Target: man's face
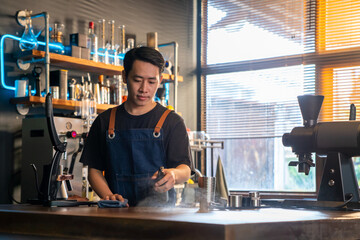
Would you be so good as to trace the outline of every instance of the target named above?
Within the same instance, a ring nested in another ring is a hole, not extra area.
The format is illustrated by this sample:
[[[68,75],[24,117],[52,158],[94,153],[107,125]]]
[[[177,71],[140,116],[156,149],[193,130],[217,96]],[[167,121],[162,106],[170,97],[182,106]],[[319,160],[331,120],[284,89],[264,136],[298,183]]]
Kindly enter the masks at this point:
[[[154,97],[161,81],[161,79],[158,67],[150,63],[138,60],[134,60],[133,66],[131,70],[128,74],[127,79],[124,78],[124,82],[127,83],[128,89],[128,97],[127,101],[134,105],[132,106],[144,107],[152,105]]]

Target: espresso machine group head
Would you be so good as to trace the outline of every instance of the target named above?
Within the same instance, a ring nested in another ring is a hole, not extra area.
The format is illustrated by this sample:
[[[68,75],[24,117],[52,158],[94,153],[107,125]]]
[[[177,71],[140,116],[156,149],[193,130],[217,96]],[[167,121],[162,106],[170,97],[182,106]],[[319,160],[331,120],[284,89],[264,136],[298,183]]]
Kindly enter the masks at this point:
[[[293,152],[297,155],[299,160],[290,162],[288,166],[298,166],[298,171],[303,172],[308,175],[311,167],[315,166],[312,157],[312,153],[316,153],[317,155],[326,157],[323,175],[318,195],[318,201],[346,201],[359,202],[359,193],[357,180],[354,169],[352,157],[356,156],[360,156],[360,122],[352,120],[350,121],[324,122],[317,123],[317,119],[320,111],[324,96],[306,95],[298,97],[304,125],[303,127],[296,127],[289,133],[284,134],[282,140],[284,146],[291,147]],[[354,106],[352,106],[351,110],[354,110]]]

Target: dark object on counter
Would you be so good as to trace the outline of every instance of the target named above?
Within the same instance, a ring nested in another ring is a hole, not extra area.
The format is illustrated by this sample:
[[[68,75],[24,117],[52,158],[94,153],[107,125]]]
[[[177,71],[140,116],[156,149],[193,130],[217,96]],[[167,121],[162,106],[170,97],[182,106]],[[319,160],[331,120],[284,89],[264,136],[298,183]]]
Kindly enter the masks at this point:
[[[163,173],[164,168],[165,167],[161,166],[158,171],[157,177],[156,178],[154,182],[155,183],[160,180],[165,176],[164,171]]]
[[[98,207],[101,208],[122,208],[127,207],[128,199],[124,199],[124,202],[123,202],[116,200],[102,200],[97,202]]]
[[[162,193],[155,192],[154,194],[161,204],[162,203],[167,203],[169,200],[169,196],[168,192]],[[154,184],[160,180],[165,176],[164,172],[164,168],[165,167],[161,166],[158,171],[158,173],[157,177],[154,182]]]
[[[310,167],[315,166],[311,157],[313,152],[320,155],[326,155],[326,159],[322,178],[316,204],[321,206],[321,201],[325,202],[322,206],[327,206],[326,202],[341,202],[345,204],[342,207],[353,205],[358,209],[360,206],[359,202],[360,198],[358,189],[359,189],[352,159],[353,156],[360,156],[360,121],[325,122],[317,123],[317,118],[319,114],[324,97],[323,96],[305,95],[298,97],[300,107],[304,122],[304,127],[296,127],[289,133],[283,134],[283,145],[291,147],[293,152],[299,157],[299,161],[290,162],[288,166],[298,166],[298,171],[303,172],[307,175],[309,173]]]
[[[61,70],[50,71],[50,86],[59,86],[59,99],[67,100],[68,84],[68,70],[61,69]]]
[[[78,33],[73,33],[75,34],[70,34],[70,45],[79,46],[77,47],[82,47],[86,48],[87,46],[87,35]]]

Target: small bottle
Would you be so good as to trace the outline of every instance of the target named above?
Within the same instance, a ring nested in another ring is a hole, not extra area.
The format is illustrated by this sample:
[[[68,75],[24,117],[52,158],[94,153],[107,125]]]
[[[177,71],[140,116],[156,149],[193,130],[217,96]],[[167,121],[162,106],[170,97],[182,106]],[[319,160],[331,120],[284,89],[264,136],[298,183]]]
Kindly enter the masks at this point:
[[[88,173],[88,167],[86,166],[85,165],[82,169],[82,197],[87,198],[89,197],[89,183],[87,179]]]
[[[122,91],[122,95],[121,93],[122,99],[122,103],[123,103],[127,100],[128,94],[127,85],[125,84],[123,84]]]
[[[103,81],[103,75],[99,75],[98,77],[98,81],[94,86],[94,97],[97,104],[102,104],[101,86]]]
[[[79,83],[75,85],[75,96],[76,104],[74,114],[76,116],[81,116],[82,114],[82,102],[84,95],[84,88],[83,83],[81,84]]]
[[[97,115],[96,102],[95,95],[94,97],[93,89],[92,85],[93,85],[91,81],[90,75],[88,72],[88,76],[87,87],[88,87],[87,91],[89,102],[89,114],[88,116],[89,120],[88,122],[90,126],[91,126]]]
[[[129,38],[128,40],[127,38],[127,45],[126,52],[134,48],[135,46],[135,40],[133,38]]]
[[[100,75],[99,77],[100,93],[100,102],[101,104],[105,104],[107,101],[106,97],[107,97],[106,85],[105,87],[104,82],[104,75]]]
[[[89,89],[88,85],[88,81],[84,82],[84,78],[82,75],[82,81],[84,84],[84,91],[82,100],[81,105],[81,118],[85,120],[87,120],[89,116],[89,112],[90,102],[88,89]]]
[[[86,177],[82,177],[82,196],[83,198],[87,198],[88,187],[88,183],[86,179]]]
[[[90,49],[90,60],[97,62],[98,62],[98,39],[94,31],[94,22],[89,22],[89,29],[87,47],[88,48]]]
[[[111,104],[111,99],[110,101],[111,97],[111,91],[110,93],[111,82],[109,78],[107,78],[106,83],[106,90],[107,98],[106,96],[107,101],[106,104]]]
[[[122,102],[122,77],[121,75],[117,75],[115,78],[115,82],[114,86],[115,84],[114,97],[114,104],[116,105],[120,105]]]

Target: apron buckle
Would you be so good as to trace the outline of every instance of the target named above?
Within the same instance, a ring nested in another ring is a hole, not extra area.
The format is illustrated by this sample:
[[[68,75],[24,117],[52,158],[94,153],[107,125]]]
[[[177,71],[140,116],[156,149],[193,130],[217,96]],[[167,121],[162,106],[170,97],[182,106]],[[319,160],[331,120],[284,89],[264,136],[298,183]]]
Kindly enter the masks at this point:
[[[158,132],[154,131],[153,134],[154,137],[157,138],[161,135],[160,132]]]
[[[109,139],[113,139],[115,136],[115,132],[111,134],[108,134]]]

